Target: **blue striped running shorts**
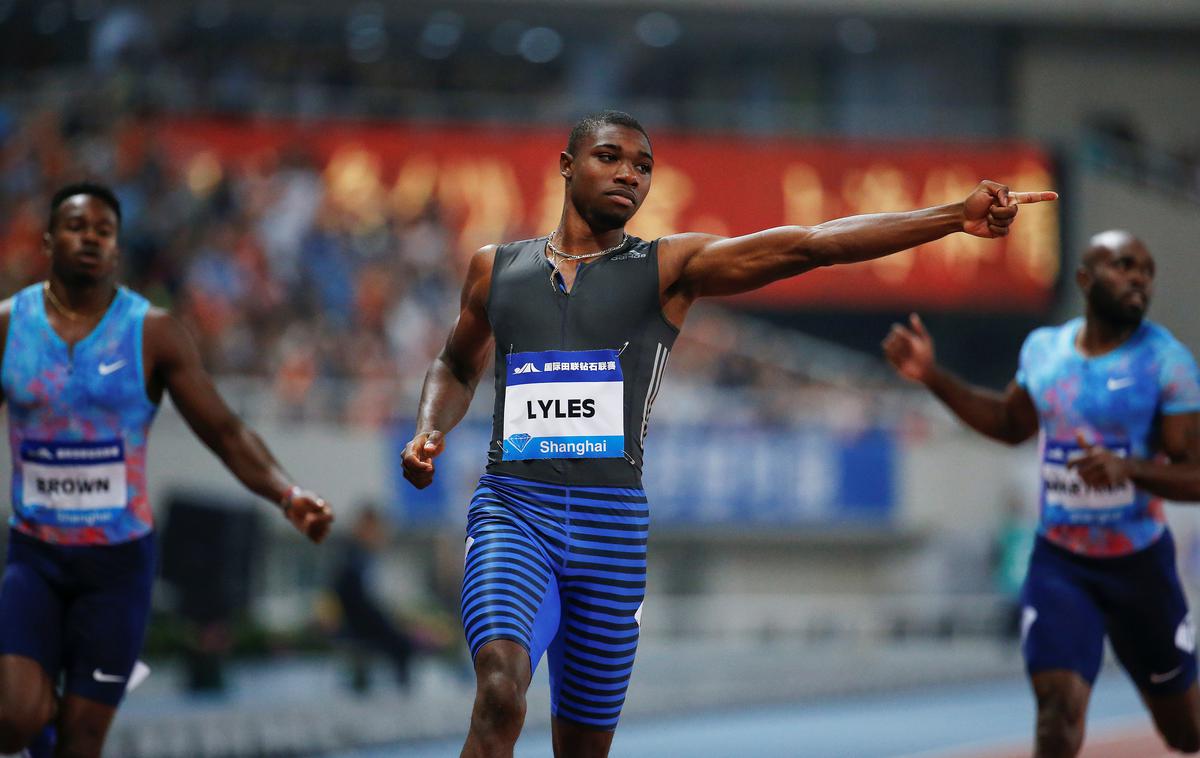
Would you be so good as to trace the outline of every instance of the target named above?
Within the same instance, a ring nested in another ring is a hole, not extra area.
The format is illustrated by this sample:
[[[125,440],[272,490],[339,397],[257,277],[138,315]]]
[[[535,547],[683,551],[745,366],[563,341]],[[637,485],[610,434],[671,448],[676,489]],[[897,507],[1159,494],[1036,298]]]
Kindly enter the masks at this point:
[[[461,615],[472,658],[488,641],[514,640],[529,651],[532,670],[547,652],[553,716],[601,730],[615,729],[623,705],[638,642],[646,578],[646,551],[649,517],[645,490],[607,487],[567,487],[488,473],[481,478],[470,505]]]

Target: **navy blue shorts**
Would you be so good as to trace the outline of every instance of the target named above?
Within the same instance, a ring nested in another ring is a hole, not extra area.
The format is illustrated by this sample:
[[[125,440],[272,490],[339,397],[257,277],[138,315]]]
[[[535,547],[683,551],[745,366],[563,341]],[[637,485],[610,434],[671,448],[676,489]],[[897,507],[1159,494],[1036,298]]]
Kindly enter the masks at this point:
[[[1055,669],[1075,671],[1090,684],[1094,682],[1102,662],[1104,638],[1106,634],[1119,661],[1142,692],[1154,695],[1178,694],[1196,681],[1195,632],[1176,569],[1174,541],[1168,531],[1150,547],[1130,555],[1112,558],[1091,558],[1077,555],[1040,537],[1035,546],[1022,595],[1022,648],[1029,674]]]
[[[462,594],[462,620],[473,658],[485,643],[501,639],[517,642],[527,649],[534,669],[545,652],[548,656],[552,715],[599,730],[614,730],[622,709],[640,635],[640,621],[646,581],[646,549],[649,520],[647,499],[644,490],[606,487],[565,487],[504,476],[483,475],[469,510],[466,563]]]
[[[97,546],[57,546],[11,530],[7,561],[0,589],[0,654],[21,655],[38,661],[54,683],[62,676],[63,691],[113,706],[119,704],[143,643],[149,612],[155,562],[154,535],[115,545]]]

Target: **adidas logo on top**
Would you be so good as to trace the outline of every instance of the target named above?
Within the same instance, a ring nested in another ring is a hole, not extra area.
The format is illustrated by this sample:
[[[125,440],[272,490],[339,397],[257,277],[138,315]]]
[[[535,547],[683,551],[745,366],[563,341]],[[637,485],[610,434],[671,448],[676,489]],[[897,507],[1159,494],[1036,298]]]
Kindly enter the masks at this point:
[[[515,368],[513,374],[538,373],[542,372],[533,364],[528,362],[521,367]]]

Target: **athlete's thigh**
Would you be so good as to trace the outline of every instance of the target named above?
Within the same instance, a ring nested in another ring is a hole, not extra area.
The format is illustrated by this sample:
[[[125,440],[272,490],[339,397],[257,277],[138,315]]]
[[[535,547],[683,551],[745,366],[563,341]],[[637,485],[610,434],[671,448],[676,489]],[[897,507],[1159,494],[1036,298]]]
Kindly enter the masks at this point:
[[[100,758],[104,742],[117,709],[115,705],[100,702],[75,694],[69,694],[64,698],[57,724],[57,749],[60,753],[75,756],[88,756],[92,758]]]
[[[14,538],[9,547],[8,561],[0,585],[0,707],[8,714],[21,713],[40,714],[53,707],[53,686],[61,664],[60,652],[63,617],[63,604],[47,573],[49,566],[43,564],[48,558],[41,546],[29,543],[28,539]]]
[[[1148,697],[1177,695],[1188,690],[1197,679],[1197,664],[1195,654],[1195,632],[1183,589],[1177,574],[1173,541],[1168,531],[1154,545],[1139,553],[1123,559],[1120,572],[1115,571],[1108,590],[1108,631],[1114,652],[1137,686]]]
[[[640,611],[644,589],[615,585],[613,580],[599,581],[585,580],[575,576],[565,588],[560,632],[549,651],[549,670],[553,714],[591,729],[614,730],[622,709],[633,667],[640,634]],[[624,576],[615,582],[645,582],[643,573],[640,580]]]
[[[80,562],[79,573],[94,578],[67,606],[64,616],[64,693],[111,707],[117,706],[125,694],[128,681],[142,647],[149,617],[154,565],[152,536],[117,546],[98,547],[87,551],[88,558]]]
[[[559,591],[551,560],[536,537],[511,520],[500,518],[472,519],[468,534],[461,599],[461,616],[464,631],[473,659],[486,643],[498,640],[512,640],[529,651],[531,672],[537,664],[557,630],[559,622]]]
[[[553,714],[591,730],[610,731],[616,728],[626,694],[640,635],[641,611],[645,593],[648,514],[643,493],[639,500],[628,493],[622,496],[632,502],[606,501],[604,492],[580,493],[572,489],[571,545],[563,575],[563,614],[560,634],[550,651],[550,678]]]
[[[1028,673],[1032,676],[1041,672],[1061,670],[1075,672],[1090,687],[1094,682],[1102,662],[1105,631],[1105,618],[1098,605],[1084,565],[1076,563],[1061,550],[1040,539],[1034,550],[1025,584],[1022,591],[1022,651]]]

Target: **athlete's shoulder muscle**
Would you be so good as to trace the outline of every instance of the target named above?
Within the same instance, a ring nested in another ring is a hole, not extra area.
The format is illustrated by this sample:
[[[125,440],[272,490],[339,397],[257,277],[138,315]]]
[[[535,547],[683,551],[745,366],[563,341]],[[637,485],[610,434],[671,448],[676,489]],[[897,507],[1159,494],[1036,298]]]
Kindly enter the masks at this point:
[[[501,245],[491,244],[482,247],[473,254],[468,265],[468,269],[462,293],[461,305],[464,310],[470,307],[485,309],[490,296],[493,271],[497,252]]]
[[[174,330],[178,322],[168,311],[158,307],[152,306],[147,309],[143,323],[143,350],[147,361],[156,367],[163,356],[165,346],[169,348],[173,342]]]
[[[660,286],[665,293],[677,286],[683,272],[691,259],[707,245],[726,239],[717,235],[691,232],[684,232],[663,237],[658,240],[658,255],[660,275]]]
[[[147,310],[143,323],[143,357],[146,373],[154,393],[161,392],[167,373],[193,364],[201,365],[199,351],[191,334],[180,320],[164,309],[152,306]]]
[[[497,252],[502,245],[498,244],[488,244],[478,249],[472,256],[469,262],[468,275],[468,280],[472,274],[480,274],[486,272],[489,276],[495,260]]]

